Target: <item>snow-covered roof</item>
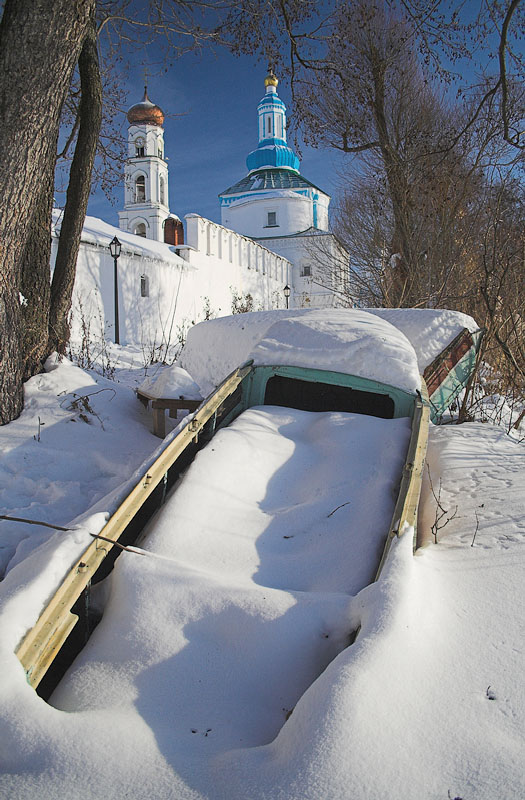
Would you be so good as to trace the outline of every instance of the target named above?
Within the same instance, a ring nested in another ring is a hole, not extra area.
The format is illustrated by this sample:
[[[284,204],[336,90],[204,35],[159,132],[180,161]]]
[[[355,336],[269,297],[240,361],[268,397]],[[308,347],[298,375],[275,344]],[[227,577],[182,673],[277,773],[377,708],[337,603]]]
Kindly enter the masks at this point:
[[[388,322],[361,310],[349,309],[300,309],[254,312],[206,321],[191,328],[181,358],[181,364],[199,384],[204,394],[212,390],[236,367],[250,359],[257,365],[289,365],[336,371],[380,381],[413,393],[421,387],[416,355],[413,348],[403,333]]]
[[[479,330],[479,326],[471,316],[460,312],[443,309],[406,309],[402,308],[386,309],[369,308],[364,310],[387,321],[404,333],[414,348],[418,359],[419,369],[421,373],[453,340],[465,327],[471,332]]]
[[[163,242],[160,242],[133,234],[120,229],[96,217],[86,216],[84,223],[81,241],[106,248],[116,235],[122,245],[122,253],[130,252],[141,255],[143,257],[172,262],[175,261],[180,262],[180,258],[174,251],[174,247]],[[61,209],[53,209],[53,227],[57,234],[61,231],[62,213]]]

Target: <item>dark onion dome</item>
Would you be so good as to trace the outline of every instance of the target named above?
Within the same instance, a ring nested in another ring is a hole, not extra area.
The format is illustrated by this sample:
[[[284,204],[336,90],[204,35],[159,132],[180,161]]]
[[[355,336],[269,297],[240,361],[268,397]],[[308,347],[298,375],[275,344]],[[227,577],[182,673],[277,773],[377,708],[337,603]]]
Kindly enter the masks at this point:
[[[161,108],[149,100],[147,93],[147,89],[145,86],[144,96],[142,101],[132,106],[127,113],[127,119],[130,124],[146,124],[162,126],[164,121],[164,114]]]

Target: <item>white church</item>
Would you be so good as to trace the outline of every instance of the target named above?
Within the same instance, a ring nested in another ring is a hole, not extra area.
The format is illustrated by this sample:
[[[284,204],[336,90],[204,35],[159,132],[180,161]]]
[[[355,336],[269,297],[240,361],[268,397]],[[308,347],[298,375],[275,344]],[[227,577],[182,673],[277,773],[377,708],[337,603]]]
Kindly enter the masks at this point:
[[[319,273],[330,253],[341,255],[341,249],[329,228],[328,213],[330,197],[300,174],[297,154],[287,145],[286,108],[277,93],[278,80],[271,70],[265,80],[265,93],[258,106],[258,147],[247,156],[247,175],[220,194],[221,226],[194,213],[185,215],[185,224],[169,210],[169,173],[164,146],[164,112],[149,99],[146,89],[143,100],[128,109],[128,155],[125,167],[124,207],[119,213],[119,229],[96,218],[86,217],[77,265],[72,314],[73,336],[85,330],[127,343],[142,343],[149,347],[174,343],[188,327],[208,316],[222,316],[246,306],[252,310],[292,307],[337,306],[337,294],[323,288]],[[54,215],[53,263],[60,230],[60,211]],[[118,263],[110,253],[109,245],[116,236],[121,246]]]

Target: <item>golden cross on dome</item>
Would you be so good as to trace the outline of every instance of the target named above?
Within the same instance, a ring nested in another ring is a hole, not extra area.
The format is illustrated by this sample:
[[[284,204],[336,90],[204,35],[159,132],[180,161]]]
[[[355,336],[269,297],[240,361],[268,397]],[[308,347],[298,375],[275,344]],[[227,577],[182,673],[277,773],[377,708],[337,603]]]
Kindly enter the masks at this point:
[[[145,92],[147,93],[148,78],[150,74],[148,71],[148,69],[147,65],[145,65],[143,70],[144,76],[144,84]]]

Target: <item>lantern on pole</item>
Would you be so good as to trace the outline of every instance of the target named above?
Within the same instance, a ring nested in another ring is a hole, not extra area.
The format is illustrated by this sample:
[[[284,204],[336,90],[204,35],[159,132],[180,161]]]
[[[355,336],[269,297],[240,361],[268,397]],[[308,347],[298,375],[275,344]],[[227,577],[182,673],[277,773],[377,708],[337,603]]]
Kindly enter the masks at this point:
[[[109,248],[114,261],[114,322],[115,330],[114,339],[115,343],[120,344],[119,329],[119,319],[118,296],[118,270],[117,263],[121,253],[121,244],[116,235],[110,243]]]

